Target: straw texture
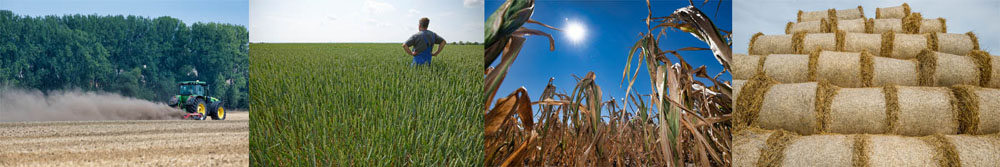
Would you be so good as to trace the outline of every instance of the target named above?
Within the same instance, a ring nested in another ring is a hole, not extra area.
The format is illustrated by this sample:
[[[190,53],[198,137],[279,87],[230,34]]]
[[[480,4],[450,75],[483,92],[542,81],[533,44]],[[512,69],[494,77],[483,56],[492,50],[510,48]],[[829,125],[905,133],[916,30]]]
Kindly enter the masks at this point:
[[[828,51],[836,51],[838,47],[838,43],[836,33],[812,33],[808,34],[803,34],[802,49],[799,50],[798,54],[806,54],[813,51],[817,50]]]
[[[844,166],[851,166],[854,152],[853,148],[854,142],[852,137],[845,135],[813,135],[811,136],[801,136],[790,142],[790,144],[785,148],[782,166],[792,167],[809,166],[827,166],[831,167]],[[816,153],[818,150],[822,150],[821,154]]]
[[[910,14],[911,11],[908,5],[908,4],[905,3],[900,6],[891,7],[883,8],[877,8],[876,11],[876,18],[880,19],[891,18],[902,18]]]
[[[946,20],[943,18],[938,18],[936,19],[925,19],[920,22],[919,32],[917,33],[943,33],[947,32]]]
[[[838,30],[851,33],[866,33],[866,24],[867,19],[861,18],[857,19],[845,20],[839,20],[833,24],[837,25],[835,26],[836,30]]]
[[[799,22],[798,23],[792,22],[788,22],[785,32],[786,34],[803,33],[823,33],[828,32],[830,28],[829,29],[830,23],[825,19],[815,21]]]
[[[819,54],[816,71],[817,75],[817,80],[825,80],[835,85],[846,87],[863,87],[862,76],[861,53],[847,52],[840,52],[824,51]]]
[[[959,135],[950,135],[945,137],[947,142],[951,144],[957,154],[957,158],[960,162],[959,165],[967,167],[978,166],[996,166],[998,161],[1000,163],[1000,139],[997,135],[981,136]]]
[[[975,115],[977,116],[976,120],[978,123],[973,134],[991,134],[1000,132],[1000,89],[982,88],[978,89],[971,89],[974,95],[975,105],[974,109],[977,113],[969,115]]]
[[[867,154],[870,158],[869,165],[875,167],[905,166],[922,167],[937,167],[938,162],[934,158],[937,152],[935,147],[928,145],[923,141],[916,137],[891,136],[881,135],[871,135],[867,146],[868,150]]]
[[[761,35],[757,35],[755,34],[751,41],[749,48],[750,55],[759,55],[782,54],[792,54],[796,52],[793,42],[793,35],[764,35],[761,33],[757,33]]]
[[[895,34],[893,41],[893,48],[891,53],[889,57],[901,59],[911,59],[916,58],[919,53],[924,49],[928,49],[927,35],[921,34]]]
[[[828,132],[848,134],[882,134],[886,133],[886,103],[883,94],[882,88],[841,88],[832,99],[831,110],[829,117],[830,121],[827,127]]]
[[[914,136],[919,136],[937,134],[957,134],[958,125],[959,123],[955,113],[956,109],[952,102],[954,97],[950,89],[942,87],[917,87],[897,86],[898,95],[899,111],[897,125],[897,133],[901,135]]]
[[[771,87],[764,96],[759,114],[758,121],[761,128],[766,129],[781,129],[786,130],[800,134],[817,134],[816,129],[818,125],[816,118],[817,118],[815,106],[816,100],[816,91],[819,85],[813,81],[809,83],[775,84]]]
[[[964,55],[969,54],[972,50],[977,50],[976,46],[978,42],[974,40],[974,35],[970,32],[965,34],[941,33],[936,33],[938,46],[937,51],[940,52],[958,55]]]
[[[734,80],[747,80],[749,79],[758,72],[758,68],[761,56],[741,54],[734,54],[733,57],[733,62],[731,67]]]
[[[836,19],[841,20],[848,20],[855,19],[864,18],[864,11],[863,9],[860,5],[856,8],[852,8],[846,9],[836,10],[835,15],[836,13]]]
[[[930,86],[948,86],[964,84],[973,85],[979,85],[980,75],[980,71],[975,59],[970,56],[963,56],[937,52],[929,52],[936,55],[935,67],[933,77],[936,81],[934,85],[927,85]]]
[[[809,71],[809,56],[805,55],[789,54],[772,54],[764,58],[763,71],[765,71],[766,75],[779,82],[786,83],[792,83],[808,81]]]
[[[842,42],[844,46],[842,51],[851,52],[862,52],[866,50],[872,53],[879,54],[881,53],[882,43],[882,34],[852,33],[845,33],[844,41]]]
[[[835,13],[834,9],[830,9],[828,10],[809,11],[807,12],[799,11],[798,16],[797,22],[801,22],[816,21],[828,18],[831,18],[831,13]]]
[[[772,133],[772,131],[767,131],[755,128],[742,128],[734,131],[732,153],[734,154],[732,164],[734,166],[747,167],[756,166],[756,163],[760,157],[761,150],[767,149],[766,141]]]
[[[903,33],[903,24],[902,19],[875,19],[873,22],[873,28],[872,32],[875,33],[881,33],[890,32]]]
[[[899,85],[906,86],[919,86],[918,77],[918,70],[917,61],[913,60],[906,60],[881,57],[873,57],[873,86]]]
[[[990,56],[991,60],[990,59],[991,73],[991,78],[989,81],[988,87],[995,88],[1000,88],[1000,57],[996,56]]]

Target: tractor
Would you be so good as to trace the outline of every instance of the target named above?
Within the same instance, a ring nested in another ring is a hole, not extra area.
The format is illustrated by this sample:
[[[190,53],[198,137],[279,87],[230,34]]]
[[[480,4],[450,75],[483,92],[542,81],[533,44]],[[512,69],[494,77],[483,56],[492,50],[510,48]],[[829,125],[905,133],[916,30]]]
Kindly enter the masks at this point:
[[[197,81],[188,81],[180,82],[179,85],[180,89],[178,95],[173,96],[168,102],[169,106],[181,109],[189,113],[183,117],[184,119],[203,120],[210,116],[214,120],[226,120],[226,113],[221,100],[207,95],[208,84],[205,82],[195,80]]]

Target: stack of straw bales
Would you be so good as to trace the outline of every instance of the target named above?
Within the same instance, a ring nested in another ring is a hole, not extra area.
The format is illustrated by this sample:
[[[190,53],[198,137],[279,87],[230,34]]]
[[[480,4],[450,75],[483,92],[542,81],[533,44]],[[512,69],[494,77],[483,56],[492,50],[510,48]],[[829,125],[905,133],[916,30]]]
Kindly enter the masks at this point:
[[[735,54],[733,64],[734,115],[733,122],[737,129],[734,136],[733,159],[734,166],[995,166],[1000,159],[1000,58],[980,50],[977,37],[972,33],[948,33],[944,18],[926,19],[918,13],[912,13],[909,4],[877,9],[875,18],[865,18],[862,7],[838,10],[834,9],[798,13],[796,21],[786,24],[785,34],[775,35],[756,34],[750,39],[749,54]]]

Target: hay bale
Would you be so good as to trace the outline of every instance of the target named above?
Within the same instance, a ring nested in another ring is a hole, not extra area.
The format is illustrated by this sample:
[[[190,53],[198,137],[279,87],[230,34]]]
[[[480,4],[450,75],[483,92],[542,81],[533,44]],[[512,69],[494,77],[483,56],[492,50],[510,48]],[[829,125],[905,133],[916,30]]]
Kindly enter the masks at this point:
[[[903,86],[919,86],[918,74],[918,62],[914,60],[906,60],[881,57],[875,57],[873,61],[873,72],[872,78],[874,86],[900,85]]]
[[[735,80],[735,78],[732,82],[733,98],[731,99],[735,100],[738,99],[740,92],[747,81],[748,80]],[[736,102],[732,103],[735,104],[735,103]]]
[[[785,32],[786,34],[803,33],[823,33],[829,31],[829,22],[825,19],[820,19],[822,20],[793,23],[795,22],[788,22]]]
[[[882,134],[886,133],[886,129],[885,122],[887,119],[885,112],[887,108],[882,88],[841,88],[833,98],[830,106],[829,121],[827,128],[827,132],[847,134]]]
[[[767,76],[779,82],[788,83],[795,83],[809,80],[809,55],[783,54],[773,54],[765,57],[764,59],[763,70]]]
[[[903,33],[903,24],[902,19],[875,19],[873,22],[873,28],[871,32],[874,33],[881,33],[890,32]]]
[[[911,11],[908,5],[909,4],[904,3],[900,6],[891,7],[883,8],[877,8],[876,11],[876,18],[880,19],[891,18],[902,18],[909,15]]]
[[[825,80],[837,86],[850,87],[861,87],[862,85],[861,53],[849,52],[840,52],[824,51],[819,53],[816,70],[817,80]]]
[[[981,88],[979,89],[973,89],[972,92],[973,93],[977,103],[975,105],[977,119],[976,130],[971,134],[991,134],[1000,132],[1000,89]]]
[[[809,83],[779,84],[772,86],[764,95],[760,110],[757,119],[759,127],[766,129],[781,129],[802,134],[817,134],[816,130],[818,125],[815,107],[818,84],[814,82]]]
[[[976,65],[978,68],[978,73],[980,74],[979,78],[979,82],[978,86],[988,87],[990,82],[994,79],[991,78],[997,77],[992,75],[993,68],[990,64],[992,57],[987,52],[983,51],[976,50],[966,55],[974,60]]]
[[[756,75],[741,86],[740,92],[733,106],[734,111],[733,114],[733,123],[735,128],[752,127],[757,126],[757,119],[763,103],[765,94],[769,91],[772,86],[777,83],[777,82],[761,74]]]
[[[732,75],[734,80],[745,80],[749,79],[754,75],[759,72],[758,70],[759,63],[762,56],[741,54],[734,54],[733,57],[733,62],[731,66],[732,70]]]
[[[839,20],[850,20],[855,19],[864,18],[864,12],[862,6],[859,5],[857,8],[853,8],[837,10],[835,12],[836,17],[835,18]]]
[[[818,50],[825,51],[836,51],[838,46],[837,35],[836,33],[813,33],[809,34],[804,34],[801,46],[801,49],[798,50],[798,54],[807,54],[805,53]]]
[[[943,18],[938,18],[936,19],[925,19],[920,22],[919,31],[919,33],[946,33],[947,31],[946,20]]]
[[[850,33],[866,33],[866,24],[865,24],[867,19],[861,18],[857,19],[847,20],[839,20],[835,23],[832,24],[836,24],[836,30],[838,30]]]
[[[919,33],[920,28],[923,18],[920,13],[913,13],[910,15],[905,17],[901,20],[903,25],[903,32],[906,33],[912,34]]]
[[[742,128],[744,129],[735,130],[733,134],[733,146],[731,151],[734,154],[732,164],[734,166],[754,166],[760,157],[761,150],[763,150],[768,146],[765,141],[769,138],[773,131],[767,131],[755,128]]]
[[[852,33],[845,33],[843,42],[842,42],[844,46],[843,51],[852,52],[859,52],[868,51],[875,54],[881,53],[882,41],[882,34]]]
[[[783,161],[780,166],[786,166],[790,167],[797,166],[851,166],[854,152],[853,146],[855,142],[851,136],[843,135],[813,135],[809,136],[801,136],[792,141],[784,150],[784,156]],[[821,153],[816,153],[821,150]]]
[[[974,166],[996,166],[1000,159],[1000,139],[995,136],[981,136],[959,135],[950,135],[948,136],[944,136],[948,142],[953,146],[958,160],[960,160],[960,165],[969,167]]]
[[[969,53],[974,50],[978,50],[977,46],[978,44],[973,33],[970,32],[965,34],[941,33],[936,33],[937,39],[937,46],[936,51],[941,52],[959,55],[965,55]]]
[[[828,18],[833,18],[831,14],[835,12],[835,10],[831,9],[827,10],[809,11],[807,12],[799,11],[797,17],[797,22],[801,22],[816,21]]]
[[[891,136],[887,135],[871,135],[868,140],[867,151],[868,157],[871,157],[868,165],[873,166],[938,166],[938,162],[934,159],[937,149],[916,137]]]
[[[928,48],[928,39],[927,35],[921,34],[895,34],[894,39],[893,37],[892,51],[889,56],[893,58],[904,59],[912,59],[917,57],[922,50]]]
[[[979,85],[980,75],[980,71],[975,59],[969,56],[962,56],[939,52],[933,52],[928,50],[928,52],[924,52],[921,54],[932,54],[935,58],[935,62],[925,62],[928,63],[934,63],[934,72],[932,77],[934,81],[932,85],[927,86],[949,86],[962,84],[975,85]]]
[[[995,88],[1000,88],[1000,57],[996,56],[990,56],[991,60],[990,59],[991,73],[991,78],[989,82],[988,87]]]
[[[900,135],[913,136],[919,136],[937,134],[957,134],[959,123],[955,114],[956,108],[952,103],[955,98],[950,89],[942,87],[920,87],[898,86],[897,91],[899,110],[896,129],[890,131]]]
[[[796,51],[794,46],[793,39],[793,35],[763,35],[762,33],[758,33],[753,36],[750,42],[750,45],[748,50],[750,55],[759,55],[782,54],[792,54]]]

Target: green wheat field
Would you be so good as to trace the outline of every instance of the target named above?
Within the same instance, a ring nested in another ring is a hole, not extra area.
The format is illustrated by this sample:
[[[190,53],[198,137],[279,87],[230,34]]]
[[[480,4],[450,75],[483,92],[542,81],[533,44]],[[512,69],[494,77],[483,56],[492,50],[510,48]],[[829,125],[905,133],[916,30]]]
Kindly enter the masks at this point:
[[[250,116],[254,119],[250,123],[250,162],[264,166],[481,166],[484,161],[482,101],[483,76],[482,67],[483,45],[447,45],[441,54],[433,58],[433,63],[428,66],[410,66],[411,57],[402,52],[401,44],[251,44],[250,59]]]

